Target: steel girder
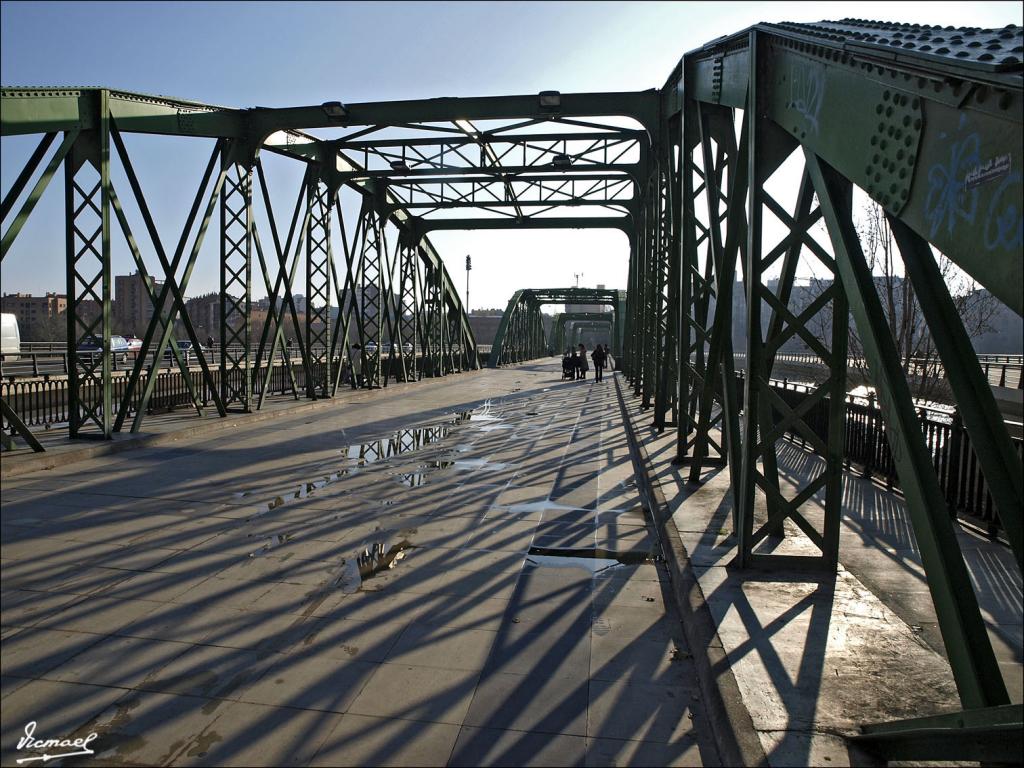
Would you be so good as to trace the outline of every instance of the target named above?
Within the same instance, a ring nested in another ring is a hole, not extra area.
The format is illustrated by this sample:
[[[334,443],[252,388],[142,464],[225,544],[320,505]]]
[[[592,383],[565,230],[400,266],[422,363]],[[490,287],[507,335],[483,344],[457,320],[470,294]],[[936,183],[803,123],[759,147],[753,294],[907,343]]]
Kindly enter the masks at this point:
[[[424,176],[471,174],[489,174],[493,176],[519,175],[571,168],[575,172],[621,172],[634,175],[640,172],[640,155],[647,143],[645,132],[625,129],[610,131],[579,133],[547,133],[509,134],[498,129],[472,135],[380,140],[339,141],[335,145],[338,150],[360,162],[363,170],[351,172],[351,178],[402,178],[406,180]]]
[[[167,97],[109,90],[110,115],[129,132],[221,138],[250,138],[261,144],[279,131],[356,126],[389,126],[462,120],[519,119],[541,121],[600,115],[620,115],[631,117],[646,128],[656,127],[659,105],[658,90],[638,92],[559,94],[558,105],[546,105],[542,95],[431,99],[353,104],[344,105],[345,117],[334,117],[324,105],[271,109],[266,108],[234,109]],[[96,128],[98,121],[89,101],[96,88],[3,88],[0,133],[14,135]]]
[[[250,371],[250,352],[251,281],[253,240],[252,189],[254,157],[232,157],[230,151],[221,155],[221,163],[225,176],[224,190],[220,200],[220,346],[223,351],[220,357],[220,374],[221,398],[227,410],[251,411],[253,380]]]
[[[307,170],[285,245],[280,241],[257,145],[222,125],[218,139],[172,258],[168,258],[121,135],[127,126],[158,133],[175,133],[165,119],[173,108],[182,120],[178,135],[193,136],[186,114],[216,115],[216,108],[193,112],[193,103],[169,102],[99,89],[77,90],[73,98],[58,93],[3,89],[3,135],[28,132],[32,114],[45,122],[47,110],[56,104],[73,105],[79,116],[39,173],[57,133],[47,132],[3,200],[3,214],[13,219],[3,235],[2,256],[6,255],[61,163],[65,164],[69,353],[69,432],[72,437],[110,437],[130,418],[133,432],[140,429],[166,357],[173,358],[198,413],[204,405],[182,353],[171,339],[176,321],[181,322],[192,345],[190,357],[201,369],[202,386],[220,414],[262,407],[277,352],[286,353],[282,324],[287,310],[295,328],[305,328],[297,340],[308,396],[329,396],[337,389],[351,318],[331,327],[331,302],[342,306],[346,287],[353,296],[351,267],[364,267],[346,251],[346,282],[339,282],[330,235],[332,207],[341,219],[337,193],[340,183],[332,156],[315,158],[273,150],[306,163]],[[154,309],[137,358],[119,398],[113,396],[111,350],[111,210],[116,217]],[[184,294],[214,213],[219,208],[220,257],[219,365],[217,378],[185,307]],[[457,291],[430,242],[422,234],[413,254],[433,275],[451,346],[459,362],[427,369],[431,374],[477,367],[476,346]],[[150,274],[110,179],[111,145],[115,148],[163,273]],[[269,316],[257,347],[250,336],[252,252],[256,252],[270,300]],[[277,257],[269,267],[253,220],[254,170],[257,175]],[[305,324],[301,323],[292,296],[299,256],[306,256],[305,290],[309,298]],[[401,316],[390,292],[383,318],[390,338],[396,339],[401,317],[409,317],[409,293]],[[408,237],[414,219],[393,204],[382,219]],[[99,338],[103,351],[89,355],[76,352],[87,336]],[[35,173],[39,176],[16,213],[15,205]],[[298,396],[294,372],[287,361],[287,379]],[[371,185],[354,185],[366,197],[375,195]],[[389,290],[392,261],[381,271]],[[398,378],[406,378],[400,364],[387,369]],[[392,350],[409,349],[392,343]]]
[[[109,99],[102,92],[93,106],[98,130],[75,137],[65,158],[65,197],[69,393],[69,432],[72,437],[110,437],[113,412],[111,377],[111,325],[110,304],[112,284],[110,265],[111,234],[110,221],[110,180]],[[101,341],[104,355],[78,354],[78,346],[89,340]],[[85,311],[88,302],[101,310],[97,313]]]
[[[421,208],[420,213],[447,207],[483,207],[495,214],[509,216],[519,226],[558,207],[600,206],[610,211],[631,213],[635,207],[633,180],[644,174],[652,127],[656,128],[658,97],[657,91],[625,94],[558,94],[553,104],[550,95],[347,105],[344,119],[329,117],[328,105],[277,110],[233,110],[166,98],[115,92],[114,111],[130,131],[220,137],[246,143],[253,154],[259,147],[293,158],[319,163],[325,181],[352,183],[377,196],[380,215],[391,214],[394,224],[416,226],[406,208]],[[78,107],[89,91],[78,89],[8,89],[4,90],[3,132],[13,134],[89,121]],[[455,350],[448,357],[464,356],[466,366],[475,367],[475,344],[465,318],[459,323],[450,323],[449,333]],[[357,140],[389,125],[454,134],[430,138],[373,141]],[[334,127],[346,130],[359,124],[371,126],[335,141],[324,141],[302,133],[299,128]],[[589,129],[589,133],[570,132],[513,134],[506,131],[552,121]],[[578,119],[607,114],[631,117],[645,129],[640,131]],[[404,158],[397,169],[361,168],[347,154],[383,161],[393,157]],[[469,120],[483,120],[517,118],[516,125],[480,131]],[[584,216],[585,226],[632,226],[628,216],[607,222]],[[444,277],[447,308],[452,311],[459,301],[450,280]],[[315,368],[309,362],[312,345],[306,344],[301,351],[308,383]],[[493,181],[477,178],[469,181],[453,174],[490,174]],[[432,229],[448,228],[442,222],[432,222],[418,228],[423,234]],[[447,173],[447,179],[419,179],[420,174]],[[446,129],[432,124],[443,118],[458,127]],[[434,250],[426,243],[425,256],[436,266]],[[551,227],[562,222],[547,221],[524,226]],[[479,228],[494,228],[494,221],[478,220]],[[43,103],[38,115],[27,104],[34,101]],[[479,161],[466,152],[470,146],[479,150]],[[564,172],[571,169],[578,173],[571,178]],[[379,366],[370,361],[371,375]],[[442,190],[440,196],[430,190],[432,186]]]
[[[415,229],[424,234],[434,231],[469,230],[551,229],[617,229],[631,237],[634,224],[631,216],[558,217],[550,216],[538,218],[471,218],[416,219]]]
[[[1020,314],[1022,301],[1020,177],[1006,162],[1021,140],[1022,100],[1019,61],[996,52],[1020,44],[1022,29],[954,31],[850,21],[812,25],[760,25],[687,55],[665,89],[665,104],[683,116],[683,155],[690,168],[683,175],[682,281],[670,287],[684,314],[680,338],[678,460],[692,463],[691,479],[697,480],[712,451],[732,466],[740,565],[766,567],[834,566],[838,553],[846,318],[851,313],[862,336],[946,647],[963,704],[978,714],[977,722],[994,722],[1007,698],[916,416],[915,411],[852,220],[851,190],[854,183],[882,205],[946,366],[962,413],[970,414],[985,476],[1020,566],[1021,538],[1021,467],[929,247],[936,247]],[[777,349],[798,334],[831,370],[828,380],[800,405],[785,403],[766,386]],[[792,499],[781,497],[774,481],[774,442],[787,429],[800,433],[825,460],[824,471]],[[747,376],[744,382],[742,428],[731,366],[732,288],[736,263],[741,264],[747,316]],[[822,550],[818,558],[802,561],[759,553],[757,542],[788,517]],[[809,307],[790,307],[797,258],[807,252],[833,277],[830,288]],[[769,176],[793,154],[806,168],[793,210],[786,210],[765,187]],[[868,728],[867,741],[884,751],[897,733],[901,744],[918,744],[926,724],[910,722]],[[826,438],[812,437],[804,417],[815,401],[827,403]],[[816,494],[824,496],[823,529],[812,528],[796,508]],[[763,242],[765,214],[782,223],[788,234],[771,248]],[[809,319],[823,309],[832,316],[830,339],[810,334]],[[966,752],[978,760],[994,753],[994,743],[975,739]],[[761,276],[772,263],[782,267],[776,290],[769,290]],[[767,511],[755,530],[754,494],[764,495]],[[831,251],[816,241],[810,227],[823,221]],[[737,139],[735,117],[742,111],[741,134]],[[762,329],[762,307],[770,320]]]
[[[599,206],[628,213],[635,204],[634,185],[629,175],[583,174],[539,176],[515,176],[512,180],[463,177],[427,177],[404,181],[390,181],[385,184],[395,199],[392,207],[425,212],[461,208],[492,210],[528,206],[549,210],[565,206]],[[509,216],[524,216],[522,212],[508,212]]]
[[[346,141],[331,142],[329,146],[337,152],[359,156],[367,167],[360,170],[343,170],[340,162],[337,177],[362,184],[372,182],[393,208],[412,212],[425,224],[424,232],[443,219],[432,217],[436,212],[463,209],[480,211],[493,218],[474,217],[465,220],[492,229],[494,217],[522,223],[532,219],[555,218],[549,214],[568,208],[600,214],[634,214],[638,205],[637,183],[649,165],[650,137],[642,131],[618,129],[591,123],[578,123],[593,130],[581,133],[505,134],[503,126],[484,132],[460,118],[455,126],[466,135],[455,137]],[[416,126],[423,131],[453,130],[430,126]],[[584,226],[599,226],[595,220]],[[631,225],[616,219],[615,224]]]

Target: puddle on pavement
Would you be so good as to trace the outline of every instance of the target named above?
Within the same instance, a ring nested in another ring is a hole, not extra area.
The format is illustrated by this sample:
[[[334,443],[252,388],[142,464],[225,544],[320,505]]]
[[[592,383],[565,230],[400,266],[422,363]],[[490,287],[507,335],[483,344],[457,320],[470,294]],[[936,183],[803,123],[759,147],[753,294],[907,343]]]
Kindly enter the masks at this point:
[[[582,512],[587,510],[567,505],[563,505],[546,499],[544,500],[529,502],[522,502],[508,505],[508,511],[514,513],[519,513],[542,512],[551,510],[556,511],[567,511],[578,510]]]
[[[404,539],[393,545],[389,546],[382,542],[377,542],[370,546],[365,547],[353,557],[348,558],[344,561],[341,574],[336,582],[345,594],[353,594],[361,590],[364,582],[385,571],[393,569],[402,558],[406,557],[406,551],[414,546],[408,540]]]
[[[346,447],[339,451],[345,459],[356,464],[324,475],[318,480],[303,482],[296,488],[276,495],[245,520],[249,522],[275,510],[293,500],[306,498],[311,494],[343,478],[359,474],[362,467],[423,449],[446,438],[451,432],[452,427],[472,421],[497,422],[502,418],[492,412],[491,400],[487,400],[480,409],[458,413],[442,424],[398,430],[389,437]],[[395,480],[406,487],[417,487],[425,484],[430,471],[450,468],[460,470],[480,469],[497,471],[508,467],[503,463],[490,463],[484,459],[439,459],[425,462],[410,471],[399,471],[394,473]],[[249,555],[262,554],[289,539],[290,535],[272,537],[264,546]],[[472,450],[472,443],[463,443],[450,450],[454,453],[464,453]],[[382,507],[390,506],[398,502],[384,499],[367,501]],[[233,493],[233,498],[239,499],[251,495],[254,491],[244,490]],[[507,425],[490,424],[483,429],[508,429]]]
[[[344,467],[317,480],[300,484],[295,490],[277,495],[266,504],[266,508],[251,515],[248,520],[254,519],[274,510],[292,500],[305,498],[310,494],[346,477],[358,474],[361,467],[408,453],[420,450],[447,437],[450,432],[450,425],[441,425],[399,430],[388,438],[350,446],[340,451],[346,458],[355,462],[356,466]],[[400,473],[399,481],[412,487],[422,484],[422,473]],[[234,494],[234,499],[249,495],[252,491],[241,491]],[[435,467],[449,466],[452,462],[443,463],[435,462]],[[459,419],[453,419],[451,423],[456,423]]]
[[[505,468],[506,464],[493,464],[481,459],[438,459],[425,462],[412,471],[395,473],[394,478],[399,484],[409,487],[417,487],[427,484],[431,475],[437,470],[452,469],[460,470],[481,469],[492,469],[496,470]]]
[[[506,469],[509,465],[505,463],[494,462],[490,462],[485,459],[460,459],[452,462],[452,468],[459,470],[467,470],[478,469],[486,471],[497,471]]]
[[[394,433],[388,438],[350,446],[343,452],[347,458],[356,461],[359,466],[370,464],[399,455],[419,450],[446,437],[450,431],[449,425],[438,425],[400,430]],[[456,423],[455,419],[450,423]]]
[[[407,487],[418,487],[423,485],[426,483],[427,473],[419,471],[415,472],[405,473],[395,475],[395,480],[400,484]]]
[[[511,430],[515,428],[511,425],[507,424],[496,423],[498,424],[488,424],[480,428],[480,432],[490,432],[504,430]]]
[[[589,571],[593,575],[605,575],[628,566],[656,562],[650,552],[642,551],[615,552],[594,548],[550,548],[533,546],[528,550],[526,562],[538,567],[579,568]]]
[[[486,400],[480,409],[459,412],[457,416],[457,423],[476,422],[486,422],[501,421],[502,417],[493,412],[491,400]]]

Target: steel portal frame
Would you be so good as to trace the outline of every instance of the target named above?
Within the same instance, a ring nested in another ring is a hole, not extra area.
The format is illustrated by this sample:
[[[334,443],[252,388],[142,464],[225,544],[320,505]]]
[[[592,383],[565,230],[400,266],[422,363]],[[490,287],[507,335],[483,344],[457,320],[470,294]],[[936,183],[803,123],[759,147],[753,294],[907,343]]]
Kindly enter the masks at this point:
[[[250,408],[254,389],[281,345],[285,311],[299,328],[294,291],[298,256],[307,254],[306,295],[321,297],[298,342],[308,396],[331,396],[350,340],[376,343],[377,359],[363,360],[371,384],[476,367],[475,344],[456,290],[426,235],[444,229],[604,227],[626,232],[630,247],[627,289],[614,295],[622,370],[658,429],[676,426],[676,458],[697,482],[708,465],[728,463],[734,479],[734,521],[740,568],[834,568],[838,557],[846,318],[852,314],[865,347],[953,672],[984,758],[984,723],[1006,730],[1006,695],[982,622],[853,221],[853,185],[882,205],[936,343],[1019,567],[1023,494],[1020,464],[930,250],[936,248],[1020,315],[1024,307],[1020,149],[1022,120],[1021,29],[953,29],[849,20],[811,24],[760,24],[684,55],[661,89],[642,92],[495,97],[239,110],[104,89],[2,89],[1,135],[41,134],[41,141],[4,198],[2,255],[6,255],[56,171],[64,164],[72,437],[110,437],[128,418],[136,389],[142,393],[131,427],[138,430],[167,348],[187,379],[187,368],[170,337],[179,316],[192,343],[199,344],[182,299],[214,211],[220,203],[222,294],[219,384],[201,348],[197,350],[200,375],[218,413]],[[148,289],[154,312],[121,402],[111,396],[111,210],[143,275],[143,260],[111,181],[112,144],[162,269],[163,287]],[[168,258],[120,134],[145,133],[215,140],[212,156],[173,254]],[[558,293],[522,289],[509,301],[490,364],[526,361],[545,352],[540,307]],[[766,386],[779,345],[798,335],[828,366],[830,378],[798,407],[783,402]],[[779,492],[774,445],[785,430],[800,432],[825,460],[825,470],[792,498]],[[279,238],[260,155],[268,152],[307,164],[285,242]],[[257,254],[272,309],[253,359],[248,344],[252,253]],[[831,277],[831,287],[810,307],[791,306],[797,262],[805,254]],[[732,370],[733,285],[738,271],[743,283],[748,371],[741,394]],[[820,550],[814,558],[771,555],[761,547],[765,537],[784,532],[787,519]],[[251,212],[254,186],[260,187],[277,260],[268,266]],[[923,723],[869,728],[865,738],[879,748],[898,738],[911,745]],[[772,179],[785,162],[803,167],[793,203],[784,203]],[[803,417],[815,402],[829,402],[827,437],[817,439]],[[349,238],[340,201],[342,188],[360,194],[359,220]],[[833,318],[828,339],[810,333],[811,316],[825,310]],[[103,355],[84,357],[74,350],[87,334],[102,338]],[[5,402],[8,421],[31,444],[32,436]],[[803,512],[812,502],[822,506],[820,529]],[[342,132],[328,141],[302,132],[316,127]],[[410,131],[407,138],[372,138],[385,128]],[[632,120],[629,128],[598,121],[610,116]],[[771,269],[781,270],[775,291],[764,282]],[[344,255],[346,272],[340,281],[333,253]],[[786,233],[772,244],[767,220]],[[333,298],[341,311],[332,327],[328,308]],[[483,211],[479,217],[446,215],[460,209]],[[405,352],[414,337],[422,356]]]
[[[565,339],[567,327],[573,324],[608,325],[609,338],[614,342],[618,343],[618,339],[614,338],[615,321],[613,309],[612,312],[568,312],[558,313],[554,316],[549,337],[549,345],[556,355],[565,348]],[[617,355],[620,351],[618,347],[612,353]]]
[[[552,327],[551,335],[545,334],[541,307],[552,304],[603,305],[611,307],[611,317],[605,322],[611,322],[613,355],[623,349],[626,302],[626,291],[619,290],[575,288],[524,289],[515,292],[510,299],[494,338],[488,363],[490,367],[513,364],[545,356],[560,330],[564,331],[564,321],[558,319],[579,313],[559,313]],[[600,313],[581,313],[588,316]]]

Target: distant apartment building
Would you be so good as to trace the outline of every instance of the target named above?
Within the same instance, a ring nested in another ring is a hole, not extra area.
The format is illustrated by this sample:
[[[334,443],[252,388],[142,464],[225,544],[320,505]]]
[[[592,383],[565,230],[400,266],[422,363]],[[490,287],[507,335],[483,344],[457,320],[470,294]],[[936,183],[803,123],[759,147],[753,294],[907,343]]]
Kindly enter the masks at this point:
[[[112,305],[112,316],[116,328],[122,332],[141,336],[145,333],[153,314],[153,309],[146,283],[153,292],[159,292],[163,285],[162,281],[157,281],[151,277],[145,277],[138,272],[128,275],[118,275],[114,277],[114,295]]]
[[[0,298],[0,311],[14,314],[17,319],[23,341],[41,341],[64,342],[67,336],[66,319],[68,304],[66,295],[49,292],[42,296],[35,296],[25,293],[6,294]],[[100,314],[100,305],[94,300],[81,300],[78,305],[78,314],[80,321],[76,332],[80,337],[85,331],[85,325]]]
[[[210,336],[218,339],[219,335],[221,312],[221,297],[219,293],[211,293],[187,299],[185,303],[187,313],[196,331],[204,340]]]
[[[48,292],[43,296],[35,296],[25,293],[6,294],[0,297],[0,309],[5,313],[11,313],[15,315],[21,328],[28,328],[38,323],[64,314],[67,309],[67,295]]]

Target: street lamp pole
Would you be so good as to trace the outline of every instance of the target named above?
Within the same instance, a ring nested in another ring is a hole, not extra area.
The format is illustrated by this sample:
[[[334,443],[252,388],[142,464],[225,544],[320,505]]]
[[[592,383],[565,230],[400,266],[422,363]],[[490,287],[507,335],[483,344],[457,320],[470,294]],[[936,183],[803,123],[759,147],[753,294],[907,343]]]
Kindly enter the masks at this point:
[[[466,258],[466,312],[468,315],[470,311],[469,298],[469,274],[471,270],[471,258],[469,254]]]

